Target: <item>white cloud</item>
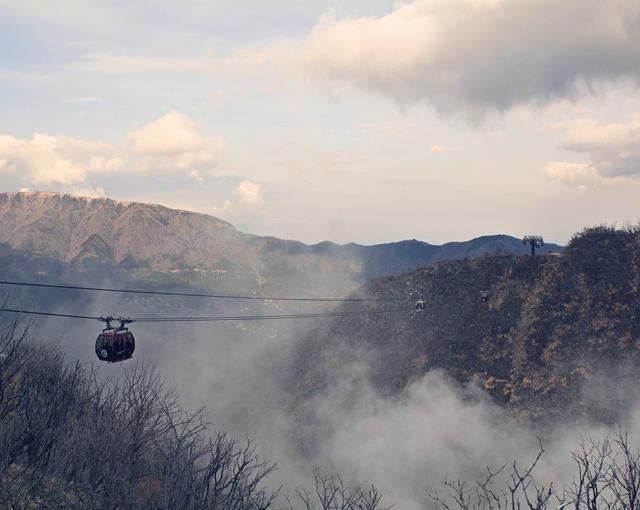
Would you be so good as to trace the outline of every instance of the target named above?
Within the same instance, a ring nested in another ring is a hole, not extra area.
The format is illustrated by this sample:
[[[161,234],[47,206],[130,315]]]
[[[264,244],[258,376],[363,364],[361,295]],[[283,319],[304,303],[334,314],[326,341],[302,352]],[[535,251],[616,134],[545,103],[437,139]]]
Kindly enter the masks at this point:
[[[102,153],[107,147],[103,144],[86,142],[68,137],[56,137],[37,133],[30,139],[20,139],[5,135],[0,135],[0,171],[22,174],[25,181],[37,185],[44,185],[53,183],[70,184],[84,182],[88,168],[88,158],[91,154]]]
[[[249,205],[257,205],[262,200],[261,193],[261,186],[248,180],[243,180],[236,189],[236,193],[243,202]]]
[[[222,138],[201,135],[193,122],[180,112],[172,111],[127,136],[125,143],[116,145],[85,141],[69,137],[59,137],[36,133],[31,139],[21,139],[6,135],[0,135],[0,172],[18,174],[26,184],[37,186],[55,184],[68,186],[75,185],[90,186],[88,181],[92,175],[126,171],[131,172],[173,171],[185,174],[196,180],[203,180],[225,166],[228,159],[227,146]]]
[[[578,154],[586,154],[590,160],[589,164],[564,162],[555,162],[548,164],[545,168],[545,174],[548,178],[570,184],[586,187],[621,185],[640,185],[640,121],[634,120],[628,123],[613,123],[600,125],[592,119],[583,119],[572,124],[566,133],[562,148]]]
[[[549,180],[558,181],[570,185],[574,185],[580,187],[596,187],[602,184],[603,178],[599,176],[594,168],[586,164],[557,161],[549,163],[545,166],[544,171],[545,175]]]
[[[119,170],[123,167],[123,158],[118,156],[110,157],[95,156],[90,158],[88,166],[88,170],[92,173],[111,172]]]
[[[195,123],[183,114],[177,111],[173,110],[130,134],[127,139],[133,144],[135,151],[142,154],[157,154],[164,155],[199,150],[203,144],[203,139],[199,134]]]
[[[416,0],[400,4],[385,16],[338,19],[332,12],[325,16],[304,39],[277,44],[261,51],[236,53],[235,60],[242,65],[292,68],[321,81],[344,82],[387,95],[400,102],[427,101],[443,112],[484,113],[491,110],[503,111],[520,104],[545,103],[554,99],[570,97],[579,89],[590,89],[599,83],[628,78],[638,81],[640,77],[640,4],[635,0],[620,0],[605,2],[598,0],[514,0],[493,1],[465,0]]]
[[[568,150],[579,153],[586,153],[590,156],[592,163],[603,176],[613,177],[626,176],[640,178],[640,120],[634,120],[626,124],[618,123],[599,125],[591,119],[578,122],[566,135],[563,147]]]
[[[214,174],[218,169],[226,164],[228,157],[226,144],[221,137],[213,136],[203,136],[199,132],[196,124],[183,114],[177,111],[173,110],[130,134],[127,138],[127,142],[132,147],[134,152],[145,160],[144,166],[152,167],[175,168],[186,171],[191,177],[197,180],[202,180],[204,176]]]

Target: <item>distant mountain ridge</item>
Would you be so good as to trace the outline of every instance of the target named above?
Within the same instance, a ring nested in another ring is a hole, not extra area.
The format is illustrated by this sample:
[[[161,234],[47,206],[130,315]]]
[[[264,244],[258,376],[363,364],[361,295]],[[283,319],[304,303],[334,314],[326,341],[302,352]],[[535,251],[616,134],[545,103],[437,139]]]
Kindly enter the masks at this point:
[[[20,254],[23,258],[40,257],[77,271],[95,268],[134,271],[146,278],[152,273],[170,275],[178,281],[207,286],[221,284],[225,287],[259,290],[267,287],[282,289],[312,287],[323,291],[331,287],[343,292],[371,277],[400,272],[442,260],[459,259],[497,253],[525,253],[527,249],[518,239],[506,235],[486,236],[464,242],[450,243],[439,246],[413,240],[369,246],[354,244],[340,245],[328,242],[309,245],[296,241],[251,235],[240,232],[227,222],[209,215],[168,208],[160,205],[117,201],[106,198],[89,198],[57,193],[33,192],[0,193],[0,244],[4,250]],[[552,250],[562,250],[559,246],[551,245]]]

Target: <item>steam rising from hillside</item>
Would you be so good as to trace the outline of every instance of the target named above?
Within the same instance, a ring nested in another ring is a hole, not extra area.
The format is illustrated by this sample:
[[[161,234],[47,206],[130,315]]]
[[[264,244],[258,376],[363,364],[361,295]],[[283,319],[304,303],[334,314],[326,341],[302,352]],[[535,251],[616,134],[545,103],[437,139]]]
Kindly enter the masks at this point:
[[[192,408],[206,406],[214,428],[226,430],[237,436],[247,434],[254,439],[262,457],[278,464],[279,470],[270,481],[276,487],[283,484],[286,492],[310,482],[313,466],[334,468],[349,480],[374,483],[385,495],[385,501],[404,509],[423,508],[429,501],[428,495],[440,489],[444,478],[476,479],[484,475],[486,466],[498,467],[515,459],[522,463],[531,462],[538,448],[538,439],[542,438],[546,452],[537,471],[539,478],[559,483],[569,481],[573,468],[570,454],[582,437],[602,437],[609,431],[603,426],[586,422],[554,425],[542,429],[525,418],[514,418],[493,402],[485,392],[473,384],[463,387],[451,382],[440,372],[432,372],[410,385],[402,395],[394,397],[380,395],[369,382],[366,355],[348,366],[335,367],[329,377],[332,383],[326,392],[316,395],[308,402],[291,404],[289,392],[300,382],[286,378],[290,355],[305,327],[290,330],[285,326],[265,333],[216,326],[214,330],[193,329],[176,337],[176,342],[163,347],[158,364],[176,385],[186,404]],[[640,433],[638,413],[633,411],[625,425],[637,438]]]

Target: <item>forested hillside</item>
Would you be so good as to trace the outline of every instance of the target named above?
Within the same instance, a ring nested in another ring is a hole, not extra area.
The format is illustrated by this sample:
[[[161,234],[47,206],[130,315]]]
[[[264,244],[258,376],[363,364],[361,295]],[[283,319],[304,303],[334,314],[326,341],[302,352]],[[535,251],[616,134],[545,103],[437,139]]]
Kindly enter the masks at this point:
[[[425,310],[386,315],[340,318],[318,328],[300,348],[295,371],[296,380],[305,381],[300,394],[312,393],[328,384],[327,368],[359,357],[371,364],[371,377],[378,388],[387,393],[396,393],[431,370],[442,369],[452,379],[462,382],[474,381],[489,392],[497,402],[519,413],[542,415],[590,414],[609,421],[626,409],[625,402],[634,395],[640,379],[637,368],[640,361],[640,233],[638,229],[620,230],[598,226],[575,236],[562,255],[518,256],[500,256],[441,263],[398,276],[376,279],[365,286],[358,295],[392,298],[410,309],[419,298],[425,301]],[[378,305],[390,308],[394,301]]]

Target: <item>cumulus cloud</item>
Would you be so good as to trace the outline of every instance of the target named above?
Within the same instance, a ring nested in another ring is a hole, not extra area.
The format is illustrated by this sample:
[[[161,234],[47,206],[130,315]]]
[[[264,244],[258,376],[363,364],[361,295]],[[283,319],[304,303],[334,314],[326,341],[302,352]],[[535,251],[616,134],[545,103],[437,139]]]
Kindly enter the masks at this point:
[[[586,119],[574,123],[566,133],[562,148],[580,155],[585,155],[590,159],[589,163],[556,162],[550,163],[545,167],[545,174],[548,178],[583,187],[594,187],[606,185],[621,185],[640,184],[640,120],[634,120],[626,124],[622,123],[600,124],[590,119]]]
[[[241,200],[245,203],[249,205],[257,205],[262,200],[261,193],[261,186],[255,183],[248,180],[243,180],[236,189],[236,193]]]
[[[35,133],[31,139],[19,139],[12,136],[0,135],[0,171],[22,173],[26,181],[35,185],[43,185],[55,183],[64,184],[71,184],[84,182],[90,166],[90,160],[93,155],[105,152],[109,147],[103,144],[87,142],[67,137],[58,137]],[[109,164],[107,159],[104,164]]]
[[[588,153],[599,174],[608,177],[640,177],[640,120],[634,120],[627,124],[617,123],[598,125],[594,120],[586,120],[577,124],[577,126],[568,132],[563,145],[565,149],[579,153]]]
[[[194,122],[180,112],[173,111],[127,135],[123,144],[109,144],[86,141],[70,137],[53,136],[37,133],[30,139],[22,139],[6,135],[0,135],[0,172],[18,174],[27,185],[79,185],[91,187],[88,181],[92,175],[127,171],[132,172],[173,171],[184,173],[197,180],[203,180],[225,167],[228,159],[227,147],[222,137],[202,135]],[[258,198],[259,188],[255,193]]]
[[[545,166],[544,171],[545,175],[549,180],[558,181],[569,185],[573,185],[584,188],[601,186],[604,180],[594,168],[586,164],[557,161],[549,163]]]
[[[212,174],[227,162],[227,147],[225,142],[221,137],[213,136],[203,136],[199,132],[196,124],[183,114],[177,111],[173,110],[130,134],[126,139],[136,154],[145,158],[144,167],[152,166],[171,167],[187,171],[191,177],[201,180],[208,174]]]
[[[385,16],[338,19],[332,12],[325,16],[303,40],[275,45],[261,52],[238,54],[238,59],[249,65],[278,63],[297,69],[319,80],[345,82],[385,94],[400,102],[427,101],[443,112],[483,113],[487,111],[503,111],[520,104],[542,103],[572,95],[578,89],[624,78],[640,80],[640,3],[634,0],[567,0],[560,2],[553,0],[416,0],[400,4]]]
[[[197,150],[201,148],[203,141],[197,130],[196,124],[183,114],[174,110],[164,115],[130,134],[128,138],[133,145],[136,151],[142,154],[172,154]]]

